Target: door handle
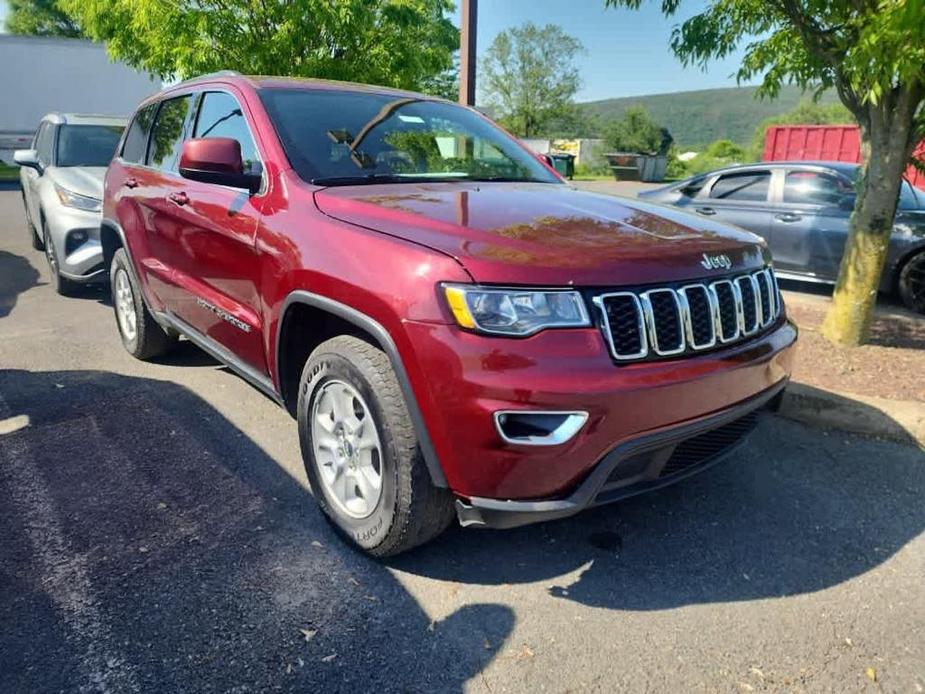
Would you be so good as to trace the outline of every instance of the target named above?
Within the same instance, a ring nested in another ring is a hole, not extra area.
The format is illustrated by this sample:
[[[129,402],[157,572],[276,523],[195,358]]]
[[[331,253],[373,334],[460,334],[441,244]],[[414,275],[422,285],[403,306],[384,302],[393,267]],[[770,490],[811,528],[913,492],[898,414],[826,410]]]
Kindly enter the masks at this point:
[[[786,223],[791,223],[799,221],[802,219],[802,215],[791,213],[782,213],[774,216],[779,221]]]
[[[716,213],[715,209],[711,207],[695,207],[697,213],[708,216],[715,215]]]
[[[131,189],[136,188],[139,184],[136,178],[129,178],[124,181],[123,185],[126,187]]]
[[[189,199],[188,195],[184,192],[176,192],[174,193],[169,193],[168,197],[171,201],[180,206],[183,206],[189,203]]]

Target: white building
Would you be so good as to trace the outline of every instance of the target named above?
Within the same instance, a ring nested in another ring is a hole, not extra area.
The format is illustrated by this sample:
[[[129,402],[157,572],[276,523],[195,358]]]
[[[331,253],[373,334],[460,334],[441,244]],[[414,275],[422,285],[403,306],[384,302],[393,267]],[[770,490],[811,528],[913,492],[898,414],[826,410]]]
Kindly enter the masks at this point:
[[[52,111],[128,116],[144,97],[160,89],[161,82],[124,64],[111,61],[103,45],[77,39],[51,38],[0,34],[0,160],[11,162],[11,150],[27,146],[40,117]]]

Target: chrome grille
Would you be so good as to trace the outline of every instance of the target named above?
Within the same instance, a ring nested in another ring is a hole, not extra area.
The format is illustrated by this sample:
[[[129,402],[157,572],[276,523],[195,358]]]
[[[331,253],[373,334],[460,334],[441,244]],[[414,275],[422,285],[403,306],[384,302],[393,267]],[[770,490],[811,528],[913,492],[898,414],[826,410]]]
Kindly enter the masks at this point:
[[[743,339],[772,324],[779,317],[781,304],[779,290],[772,270],[767,268],[757,272],[706,282],[689,284],[678,288],[662,287],[635,292],[623,291],[598,295],[593,301],[601,310],[604,332],[613,356],[620,361],[641,360],[704,350]]]

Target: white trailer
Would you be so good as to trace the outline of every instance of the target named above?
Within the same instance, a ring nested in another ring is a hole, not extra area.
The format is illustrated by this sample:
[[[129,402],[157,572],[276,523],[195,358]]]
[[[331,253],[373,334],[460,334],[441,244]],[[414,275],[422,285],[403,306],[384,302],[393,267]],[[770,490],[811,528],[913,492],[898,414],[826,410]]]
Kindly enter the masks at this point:
[[[27,147],[41,117],[51,111],[124,116],[129,115],[144,97],[160,89],[161,81],[121,63],[111,61],[103,45],[84,40],[10,35],[0,34],[0,160],[12,164],[12,150]]]

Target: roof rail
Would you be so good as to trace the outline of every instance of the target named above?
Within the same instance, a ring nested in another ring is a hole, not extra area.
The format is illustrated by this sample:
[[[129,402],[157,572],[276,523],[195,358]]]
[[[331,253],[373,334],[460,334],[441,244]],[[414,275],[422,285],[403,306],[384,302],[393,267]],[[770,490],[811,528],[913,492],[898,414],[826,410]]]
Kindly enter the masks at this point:
[[[208,78],[235,76],[241,76],[240,72],[233,70],[222,70],[213,72],[201,74],[181,81],[175,84],[183,84]],[[171,87],[177,85],[170,85]]]

